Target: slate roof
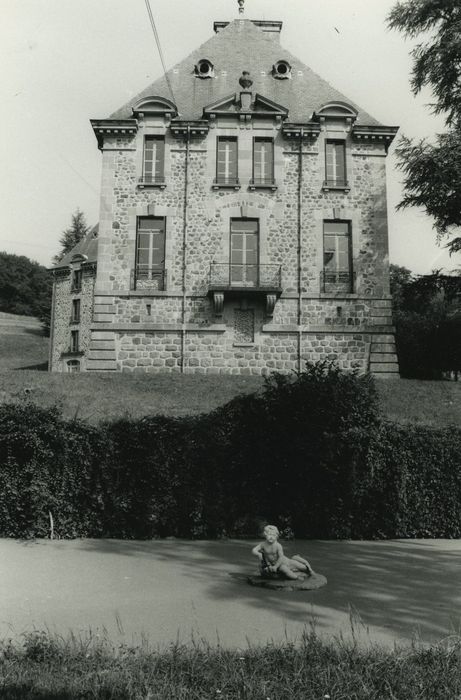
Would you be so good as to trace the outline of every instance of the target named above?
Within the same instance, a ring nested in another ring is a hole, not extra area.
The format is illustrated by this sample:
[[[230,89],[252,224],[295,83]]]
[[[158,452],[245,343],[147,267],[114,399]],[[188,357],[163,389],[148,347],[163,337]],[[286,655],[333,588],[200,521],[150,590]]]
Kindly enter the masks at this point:
[[[348,103],[358,111],[357,123],[368,126],[381,125],[375,119],[320,77],[279,44],[279,35],[264,31],[249,20],[238,19],[233,21],[171,69],[168,73],[180,119],[193,120],[201,118],[204,107],[241,89],[238,82],[243,70],[249,71],[253,80],[252,90],[289,109],[289,122],[304,122],[309,120],[314,112],[330,101],[339,101]],[[132,118],[132,107],[143,97],[155,95],[172,99],[165,76],[162,76],[110,116],[111,120]],[[275,79],[272,75],[272,67],[278,60],[286,60],[292,65],[292,78],[284,80]],[[201,59],[207,59],[213,63],[216,77],[207,79],[195,77],[194,66]]]
[[[51,269],[57,269],[69,266],[71,263],[73,257],[78,254],[86,256],[87,260],[85,262],[97,262],[98,239],[97,237],[99,228],[99,224],[92,227],[86,236],[64,256],[60,262]]]

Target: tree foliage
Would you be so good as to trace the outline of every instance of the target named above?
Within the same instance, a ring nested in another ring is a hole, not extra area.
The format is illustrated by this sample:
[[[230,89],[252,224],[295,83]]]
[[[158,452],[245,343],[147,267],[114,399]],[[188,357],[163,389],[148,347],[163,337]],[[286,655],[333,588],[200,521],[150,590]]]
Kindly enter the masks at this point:
[[[391,265],[390,278],[396,328],[396,340],[401,373],[403,377],[429,379],[440,379],[444,372],[454,373],[456,378],[461,370],[461,276],[453,275],[443,275],[438,269],[429,275],[415,277],[407,268]]]
[[[44,316],[49,315],[51,306],[52,281],[50,274],[45,267],[25,256],[19,256],[0,251],[0,310],[5,312],[39,317],[42,321]]]
[[[389,28],[400,30],[406,37],[415,38],[425,34],[425,38],[412,49],[413,65],[410,84],[415,95],[425,86],[432,90],[435,100],[431,106],[434,113],[444,115],[447,128],[447,133],[437,135],[433,144],[423,140],[415,143],[410,139],[402,137],[397,152],[399,167],[403,170],[405,192],[399,208],[411,206],[423,207],[434,220],[434,225],[439,239],[450,235],[453,227],[461,226],[461,5],[458,0],[406,0],[396,4],[388,17]],[[446,243],[451,254],[461,250],[461,237],[457,235]]]
[[[76,246],[89,232],[91,228],[86,221],[85,215],[78,207],[72,215],[71,222],[71,226],[63,231],[60,239],[61,251],[53,258],[53,262],[56,264],[60,262],[66,254]]]

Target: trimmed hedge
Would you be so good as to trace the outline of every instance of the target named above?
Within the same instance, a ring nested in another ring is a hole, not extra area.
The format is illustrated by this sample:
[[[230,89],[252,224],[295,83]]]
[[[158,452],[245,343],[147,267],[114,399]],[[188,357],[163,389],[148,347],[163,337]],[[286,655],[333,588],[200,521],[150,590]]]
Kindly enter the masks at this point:
[[[392,424],[381,421],[373,379],[340,372],[335,366],[319,363],[294,376],[271,375],[262,393],[239,397],[208,415],[184,418],[150,417],[135,421],[126,419],[94,427],[80,421],[63,421],[57,409],[43,409],[30,403],[0,406],[0,535],[10,537],[49,537],[51,512],[57,537],[106,537],[143,539],[170,536],[199,538],[256,535],[267,520],[276,523],[286,536],[319,538],[461,537],[461,429],[453,428],[441,430]]]

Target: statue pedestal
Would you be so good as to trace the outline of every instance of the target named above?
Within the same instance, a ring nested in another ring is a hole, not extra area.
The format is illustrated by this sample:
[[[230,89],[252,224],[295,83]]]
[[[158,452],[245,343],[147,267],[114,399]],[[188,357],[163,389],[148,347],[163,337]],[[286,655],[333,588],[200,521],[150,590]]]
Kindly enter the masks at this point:
[[[250,585],[257,586],[274,590],[302,591],[315,590],[324,586],[327,582],[326,577],[320,574],[314,572],[311,576],[296,580],[277,578],[272,579],[268,578],[264,578],[259,575],[249,576],[247,577],[247,581]]]

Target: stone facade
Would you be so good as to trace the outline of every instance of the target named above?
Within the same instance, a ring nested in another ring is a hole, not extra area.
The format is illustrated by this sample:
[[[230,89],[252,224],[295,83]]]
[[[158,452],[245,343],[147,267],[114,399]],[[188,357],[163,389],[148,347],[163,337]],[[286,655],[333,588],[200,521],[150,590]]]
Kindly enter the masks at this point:
[[[314,113],[305,114],[304,124],[290,122],[290,109],[283,104],[283,84],[278,102],[236,84],[237,92],[217,105],[210,99],[201,103],[202,119],[180,119],[177,107],[153,89],[132,104],[132,118],[102,120],[92,122],[102,154],[102,178],[96,278],[87,272],[82,279],[80,333],[81,371],[170,372],[257,374],[301,369],[306,360],[336,359],[343,368],[396,376],[398,369],[395,352],[389,284],[385,156],[396,129],[375,125],[358,125],[357,110],[343,101],[324,101]],[[257,222],[257,281],[235,284],[228,274],[231,255],[231,221]],[[56,270],[52,354],[52,371],[66,371],[68,359],[69,316],[73,295],[70,291],[71,261],[68,273]],[[348,285],[325,285],[324,222],[347,222],[350,233],[350,263]],[[148,280],[136,267],[140,220],[145,216],[161,220],[165,228],[165,252],[160,275]],[[234,138],[238,144],[238,182],[225,186],[216,184],[218,137]],[[273,146],[273,181],[263,187],[253,187],[254,139],[271,139]],[[344,143],[347,182],[337,187],[325,186],[326,141]],[[164,138],[162,183],[143,181],[146,136]],[[238,22],[221,32],[235,31],[237,36],[261,30]],[[271,37],[275,57],[282,51]],[[217,271],[225,277],[213,279]]]

